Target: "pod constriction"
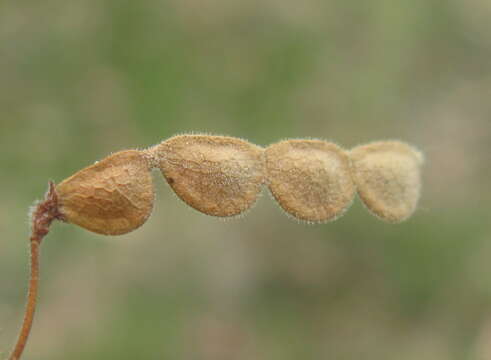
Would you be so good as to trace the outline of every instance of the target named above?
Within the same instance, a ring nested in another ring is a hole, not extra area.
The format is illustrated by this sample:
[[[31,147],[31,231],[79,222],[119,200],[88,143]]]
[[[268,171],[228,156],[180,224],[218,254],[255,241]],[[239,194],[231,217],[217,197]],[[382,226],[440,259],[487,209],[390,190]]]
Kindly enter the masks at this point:
[[[86,168],[79,171],[56,186],[59,204],[59,211],[68,222],[73,223],[94,232],[107,235],[115,235],[127,233],[141,226],[151,214],[154,198],[153,185],[149,167],[149,163],[144,153],[136,150],[129,150],[116,153]]]
[[[344,213],[352,202],[355,192],[355,188],[350,173],[350,163],[349,158],[345,152],[335,144],[317,140],[286,140],[270,146],[266,149],[265,154],[268,184],[272,194],[286,212],[299,219],[314,222],[323,222],[335,219]]]
[[[184,135],[170,138],[149,151],[157,161],[159,168],[169,184],[180,198],[195,209],[209,215],[224,217],[240,214],[252,206],[257,198],[264,180],[263,171],[263,149],[246,141],[231,137],[199,135]]]

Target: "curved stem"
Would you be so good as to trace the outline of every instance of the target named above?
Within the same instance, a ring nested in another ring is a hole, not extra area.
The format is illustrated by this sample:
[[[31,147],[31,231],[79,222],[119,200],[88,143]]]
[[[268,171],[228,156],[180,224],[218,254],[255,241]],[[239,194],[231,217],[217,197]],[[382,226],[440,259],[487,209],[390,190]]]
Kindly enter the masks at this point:
[[[39,278],[39,251],[40,241],[36,239],[31,238],[30,253],[31,265],[29,285],[26,308],[22,327],[16,344],[8,360],[19,360],[27,342],[32,326],[34,315],[36,309]]]
[[[34,315],[36,309],[40,269],[39,268],[39,249],[43,238],[48,234],[51,223],[56,219],[64,220],[58,209],[58,201],[54,183],[50,181],[48,190],[43,201],[37,204],[32,215],[32,234],[30,238],[30,277],[28,290],[27,301],[22,327],[16,344],[8,360],[19,360],[23,352],[27,342],[32,326]]]

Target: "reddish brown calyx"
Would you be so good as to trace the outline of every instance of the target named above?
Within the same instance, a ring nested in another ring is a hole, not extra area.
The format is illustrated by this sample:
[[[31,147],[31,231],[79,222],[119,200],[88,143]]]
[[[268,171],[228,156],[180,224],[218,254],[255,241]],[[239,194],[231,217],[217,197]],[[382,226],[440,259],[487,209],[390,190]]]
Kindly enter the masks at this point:
[[[32,218],[31,241],[35,241],[39,243],[49,231],[49,227],[54,220],[59,220],[64,221],[63,215],[59,212],[58,205],[58,197],[55,188],[55,184],[50,180],[44,200],[37,204],[32,214]]]

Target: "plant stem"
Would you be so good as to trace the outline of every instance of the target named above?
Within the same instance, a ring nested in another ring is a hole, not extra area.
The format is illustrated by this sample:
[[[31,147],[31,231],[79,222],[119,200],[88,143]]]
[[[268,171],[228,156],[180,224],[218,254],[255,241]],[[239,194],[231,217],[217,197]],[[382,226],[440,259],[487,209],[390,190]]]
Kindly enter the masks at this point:
[[[54,183],[50,182],[49,187],[44,200],[37,205],[32,215],[32,233],[30,239],[30,275],[26,307],[22,327],[16,344],[8,360],[19,360],[24,350],[31,330],[37,303],[37,299],[40,269],[39,266],[39,259],[40,247],[42,239],[48,234],[51,223],[56,219],[63,220],[63,216],[58,212],[58,203]]]
[[[31,266],[29,285],[26,308],[23,323],[17,342],[9,360],[19,360],[27,342],[32,326],[37,300],[39,277],[39,250],[40,242],[31,238],[30,251]]]

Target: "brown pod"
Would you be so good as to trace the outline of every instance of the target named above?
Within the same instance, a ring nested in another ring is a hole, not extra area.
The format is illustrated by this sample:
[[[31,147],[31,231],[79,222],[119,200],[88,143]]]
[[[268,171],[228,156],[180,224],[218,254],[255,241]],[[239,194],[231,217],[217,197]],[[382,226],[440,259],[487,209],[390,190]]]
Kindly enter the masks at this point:
[[[424,160],[421,153],[407,144],[396,141],[387,141],[385,142],[377,142],[357,147],[350,151],[350,155],[352,162],[352,172],[354,180],[357,186],[359,195],[367,208],[380,218],[389,222],[401,222],[410,216],[416,208],[420,193],[421,186],[420,173],[420,166]]]
[[[141,226],[151,214],[154,198],[153,184],[149,167],[149,162],[146,158],[144,153],[136,150],[129,150],[119,152],[107,157],[93,165],[79,171],[56,186],[59,204],[59,211],[68,222],[76,224],[88,230],[105,235],[115,235],[127,233]]]
[[[263,168],[262,161],[263,149],[246,141],[231,137],[200,135],[183,135],[173,137],[150,149],[149,153],[157,162],[159,168],[169,184],[180,198],[195,209],[209,215],[224,217],[240,214],[254,204],[260,192],[263,179]]]
[[[265,151],[267,175],[268,184],[272,194],[286,212],[299,219],[314,222],[323,222],[336,219],[348,209],[354,197],[355,188],[350,175],[350,165],[349,158],[341,148],[334,144],[318,140],[287,140],[269,146]]]

